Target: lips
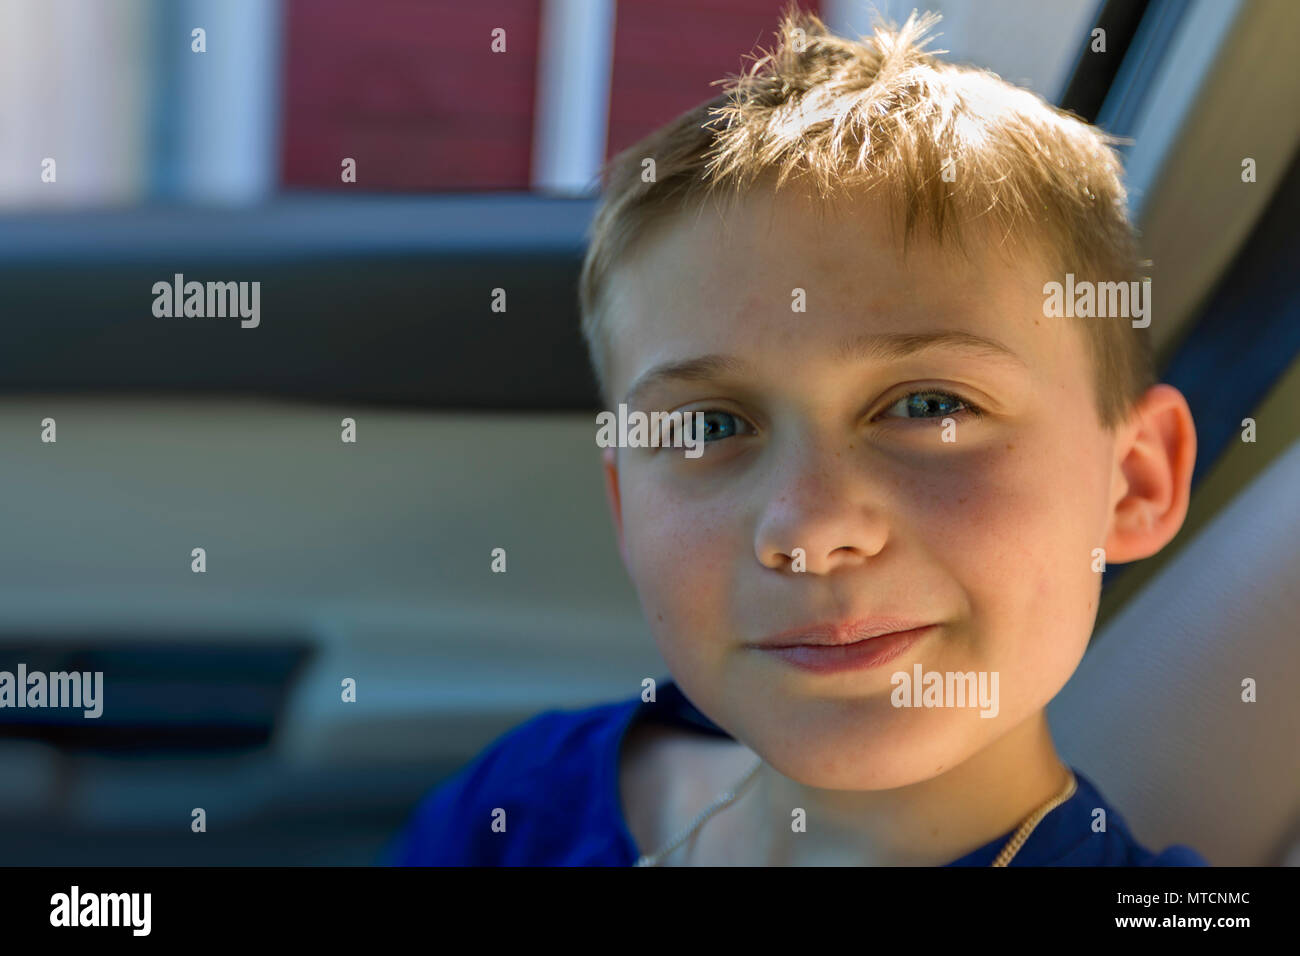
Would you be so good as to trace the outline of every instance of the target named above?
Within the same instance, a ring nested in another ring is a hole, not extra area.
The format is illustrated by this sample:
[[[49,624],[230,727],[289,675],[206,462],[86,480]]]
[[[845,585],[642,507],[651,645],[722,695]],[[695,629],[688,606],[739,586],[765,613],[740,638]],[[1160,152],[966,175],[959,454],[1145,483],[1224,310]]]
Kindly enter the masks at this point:
[[[833,647],[853,644],[873,638],[928,627],[932,622],[911,619],[891,618],[873,618],[842,622],[830,622],[796,628],[778,633],[762,640],[755,645],[766,649],[807,646],[822,647]]]
[[[766,655],[805,672],[817,675],[832,675],[853,672],[864,672],[884,665],[899,658],[938,629],[936,624],[916,624],[910,621],[873,619],[866,621],[811,626],[777,634],[764,643],[752,646]]]

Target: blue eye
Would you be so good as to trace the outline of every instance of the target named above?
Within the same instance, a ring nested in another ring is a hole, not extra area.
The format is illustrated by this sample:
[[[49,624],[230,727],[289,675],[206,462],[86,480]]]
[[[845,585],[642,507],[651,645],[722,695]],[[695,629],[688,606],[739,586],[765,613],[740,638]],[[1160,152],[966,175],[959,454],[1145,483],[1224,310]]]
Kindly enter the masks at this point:
[[[904,395],[884,412],[882,417],[900,417],[914,419],[939,418],[957,415],[964,411],[976,416],[982,414],[982,409],[952,393],[938,390],[922,390]]]
[[[743,420],[737,416],[727,412],[718,410],[703,411],[703,421],[704,425],[702,439],[705,443],[728,438],[741,433],[737,423]],[[688,425],[688,435],[695,424],[695,412],[686,413]]]

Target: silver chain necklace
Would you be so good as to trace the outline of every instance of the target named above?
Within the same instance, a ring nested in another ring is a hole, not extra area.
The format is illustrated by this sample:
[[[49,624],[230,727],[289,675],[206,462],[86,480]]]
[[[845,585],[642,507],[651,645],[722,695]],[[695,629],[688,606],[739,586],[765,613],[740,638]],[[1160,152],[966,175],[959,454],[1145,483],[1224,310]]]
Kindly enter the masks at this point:
[[[756,776],[763,764],[762,758],[731,788],[720,793],[711,804],[699,813],[689,825],[664,847],[654,853],[642,855],[633,866],[657,866],[670,854],[689,838],[711,817],[735,801]],[[1038,808],[1024,820],[990,865],[994,867],[1004,867],[1008,865],[1042,819],[1055,808],[1069,799],[1077,790],[1077,781],[1074,774],[1067,767],[1068,778],[1065,787],[1052,798]]]

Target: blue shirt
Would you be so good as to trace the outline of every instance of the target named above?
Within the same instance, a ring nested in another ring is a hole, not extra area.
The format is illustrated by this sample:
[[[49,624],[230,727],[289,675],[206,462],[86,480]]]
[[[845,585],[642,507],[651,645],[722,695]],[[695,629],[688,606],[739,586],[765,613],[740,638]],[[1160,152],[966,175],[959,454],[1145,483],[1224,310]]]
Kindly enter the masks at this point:
[[[693,706],[672,680],[658,684],[657,703],[644,703],[640,697],[576,710],[553,709],[543,712],[499,736],[457,773],[422,799],[402,833],[386,849],[381,863],[402,866],[631,866],[640,854],[622,812],[617,774],[622,740],[634,722],[661,722],[715,736],[730,737]],[[1075,794],[1044,817],[1010,863],[1014,866],[1207,866],[1206,861],[1188,846],[1173,845],[1157,855],[1139,844],[1120,815],[1108,805],[1088,778],[1074,769],[1078,785]],[[984,867],[990,865],[1012,834],[1007,833],[947,865]],[[505,810],[507,832],[492,831],[493,810]],[[1106,831],[1092,831],[1093,810],[1105,809]]]

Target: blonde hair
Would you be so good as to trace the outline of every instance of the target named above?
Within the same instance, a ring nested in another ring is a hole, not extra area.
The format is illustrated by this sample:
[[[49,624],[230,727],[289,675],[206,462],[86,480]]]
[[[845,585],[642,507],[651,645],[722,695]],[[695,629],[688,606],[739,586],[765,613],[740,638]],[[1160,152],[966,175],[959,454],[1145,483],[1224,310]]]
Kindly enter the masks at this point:
[[[913,13],[900,29],[879,24],[873,34],[855,41],[833,35],[815,15],[788,8],[778,28],[776,48],[755,59],[748,71],[724,79],[724,93],[691,109],[611,159],[602,171],[602,200],[591,225],[579,286],[582,329],[603,398],[609,401],[606,362],[610,343],[603,306],[610,273],[651,223],[706,202],[797,181],[825,200],[879,189],[896,224],[901,220],[903,249],[918,226],[927,226],[930,237],[965,254],[972,229],[997,237],[1001,254],[1046,251],[1050,264],[1083,280],[1133,282],[1141,271],[1113,137],[988,72],[937,60],[925,47],[938,15]],[[1129,321],[1091,318],[1061,320],[1082,322],[1094,365],[1098,418],[1108,428],[1121,420],[1154,378],[1149,341]],[[654,159],[654,181],[642,181],[643,161]]]

